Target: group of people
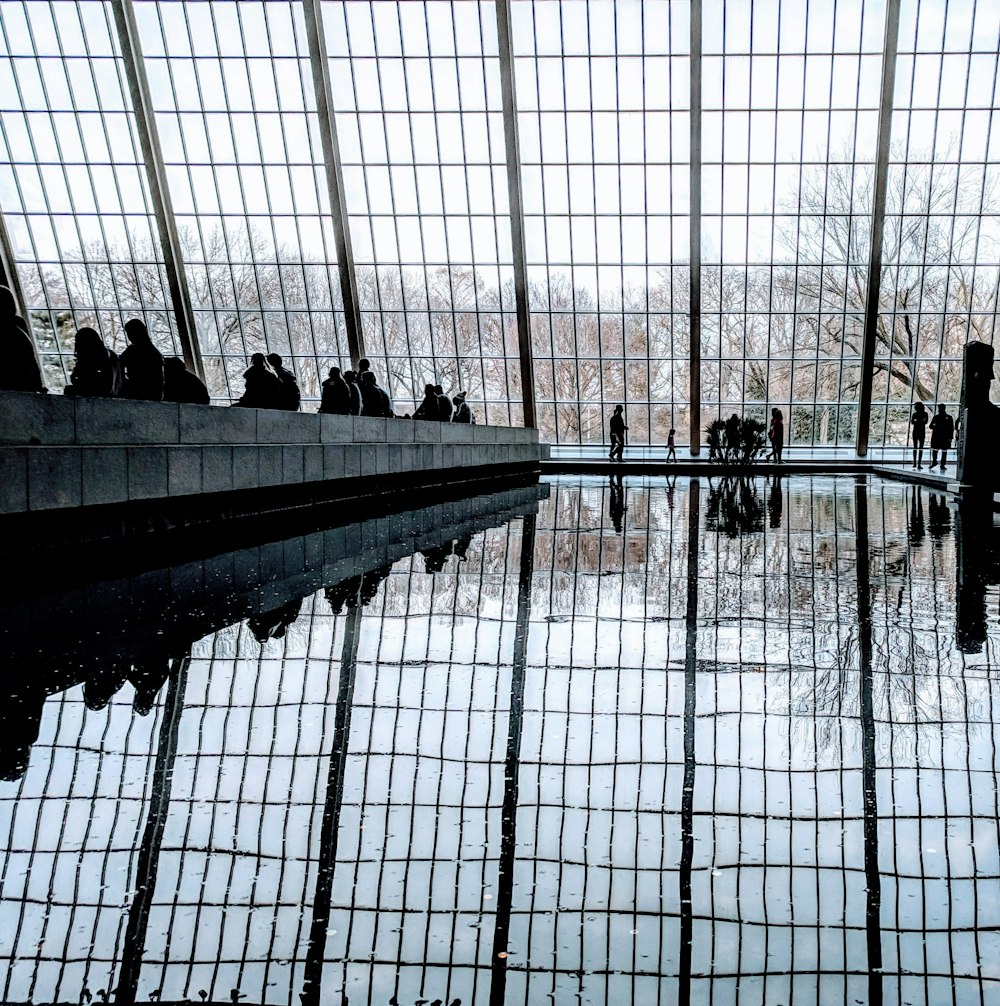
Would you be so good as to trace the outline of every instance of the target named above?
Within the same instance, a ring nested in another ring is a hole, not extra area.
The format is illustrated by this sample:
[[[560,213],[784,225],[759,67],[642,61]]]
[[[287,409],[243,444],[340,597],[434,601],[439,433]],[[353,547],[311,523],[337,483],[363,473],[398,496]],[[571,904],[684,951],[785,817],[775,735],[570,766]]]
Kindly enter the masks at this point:
[[[295,375],[284,367],[282,357],[276,353],[265,355],[259,352],[252,355],[250,367],[244,374],[245,389],[243,395],[234,404],[235,406],[262,409],[289,411],[299,411],[301,396]]]
[[[344,372],[338,367],[332,367],[322,385],[322,394],[319,412],[328,414],[394,417],[395,413],[389,395],[379,384],[368,359],[360,359],[357,372],[350,370]],[[412,415],[413,419],[444,422],[471,423],[475,421],[466,399],[466,392],[460,391],[451,399],[440,384],[426,384],[423,400]],[[407,414],[401,418],[412,418]]]
[[[927,427],[931,429],[930,453],[931,457],[930,470],[938,466],[938,454],[941,458],[939,468],[941,472],[945,470],[948,451],[951,447],[955,432],[955,419],[947,413],[945,405],[939,404],[935,415],[931,417],[923,403],[916,402],[910,420],[912,435],[913,466],[918,470],[922,469],[923,454]]]

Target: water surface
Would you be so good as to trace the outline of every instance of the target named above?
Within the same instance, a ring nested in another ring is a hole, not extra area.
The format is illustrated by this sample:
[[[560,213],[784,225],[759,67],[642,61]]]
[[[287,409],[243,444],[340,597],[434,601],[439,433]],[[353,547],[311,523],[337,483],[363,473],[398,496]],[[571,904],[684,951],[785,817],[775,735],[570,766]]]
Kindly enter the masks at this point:
[[[8,674],[0,797],[0,990],[4,1002],[167,1001],[274,1003],[855,1003],[984,1003],[1000,995],[996,652],[999,636],[993,519],[919,487],[835,477],[725,484],[718,480],[565,478],[539,490],[329,532],[174,570],[25,601],[3,613]],[[94,610],[116,598],[133,613],[96,636]]]

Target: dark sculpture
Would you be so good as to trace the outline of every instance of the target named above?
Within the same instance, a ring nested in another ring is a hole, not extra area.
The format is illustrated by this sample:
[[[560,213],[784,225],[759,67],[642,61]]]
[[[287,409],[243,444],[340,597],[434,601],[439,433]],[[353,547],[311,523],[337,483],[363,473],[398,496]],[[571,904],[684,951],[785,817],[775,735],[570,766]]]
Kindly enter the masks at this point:
[[[973,340],[965,346],[963,376],[959,421],[957,479],[966,486],[992,492],[997,488],[1000,480],[995,462],[995,449],[997,434],[1000,429],[1000,409],[989,401],[990,385],[994,377],[994,351],[992,346]]]

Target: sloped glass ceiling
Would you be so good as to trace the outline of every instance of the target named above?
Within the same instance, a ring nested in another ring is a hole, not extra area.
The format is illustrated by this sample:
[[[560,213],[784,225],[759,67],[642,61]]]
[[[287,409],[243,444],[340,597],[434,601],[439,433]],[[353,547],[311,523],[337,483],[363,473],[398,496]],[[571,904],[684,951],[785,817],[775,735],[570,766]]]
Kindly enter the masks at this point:
[[[990,0],[847,0],[833,4],[770,0],[512,0],[510,40],[523,214],[514,227],[523,234],[538,422],[544,438],[563,445],[602,442],[611,405],[626,404],[632,443],[657,443],[734,411],[763,418],[773,405],[783,409],[793,445],[853,445],[863,387],[862,358],[871,264],[880,250],[870,442],[904,444],[912,401],[957,403],[962,345],[971,337],[992,343],[1000,284],[1000,129],[995,128],[1000,6]],[[469,392],[482,422],[523,422],[502,78],[496,7],[490,2],[324,0],[320,4],[365,348],[402,414],[410,412],[428,380]],[[302,2],[142,2],[133,5],[208,382],[221,404],[239,395],[247,354],[264,349],[290,358],[307,399],[315,399],[328,366],[349,361],[341,288]],[[48,383],[59,391],[71,362],[75,328],[91,324],[120,350],[124,318],[144,316],[163,350],[179,354],[160,243],[110,2],[9,1],[0,8],[0,201]],[[881,249],[872,246],[886,32],[896,15],[884,225]],[[700,402],[691,404],[691,215],[700,228]],[[701,81],[701,113],[692,116],[692,79]],[[691,56],[692,19],[701,18],[700,49]],[[692,135],[701,139],[701,162],[691,163]]]

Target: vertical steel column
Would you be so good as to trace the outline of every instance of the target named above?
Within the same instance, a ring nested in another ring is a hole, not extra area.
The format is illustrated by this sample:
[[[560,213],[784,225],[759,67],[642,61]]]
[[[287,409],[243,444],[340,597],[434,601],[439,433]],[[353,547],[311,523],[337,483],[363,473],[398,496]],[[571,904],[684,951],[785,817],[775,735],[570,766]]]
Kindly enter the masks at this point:
[[[508,0],[496,0],[495,8],[497,20],[500,69],[513,261],[514,282],[524,420],[524,427],[537,428],[537,418],[525,250],[515,83],[514,79],[510,8]]]
[[[333,744],[330,757],[327,787],[321,824],[315,893],[304,970],[303,989],[299,997],[303,1006],[317,1006],[322,1000],[321,985],[332,899],[332,890],[337,853],[344,781],[350,736],[351,715],[353,707],[358,647],[363,610],[357,595],[355,606],[348,609],[345,620],[341,665],[336,704]]]
[[[700,453],[701,427],[701,294],[702,128],[701,114],[702,108],[702,0],[692,0],[690,15],[690,128],[689,239],[690,243],[689,328],[689,439],[691,455],[696,456]]]
[[[506,1000],[506,972],[513,890],[513,877],[516,854],[516,824],[527,645],[530,622],[532,579],[536,524],[536,514],[530,514],[523,518],[518,586],[518,601],[512,663],[511,691],[505,764],[505,779],[501,821],[501,843],[498,870],[498,892],[492,952],[492,965],[489,1003],[493,1006],[503,1006]]]
[[[27,308],[16,265],[12,247],[2,209],[0,209],[0,285],[6,286],[13,293],[18,313],[27,320]]]
[[[115,1003],[130,1006],[135,1002],[145,946],[147,929],[155,888],[163,836],[171,799],[172,778],[178,747],[179,731],[187,673],[191,657],[187,655],[173,662],[161,719],[149,808],[144,831],[138,853],[134,896],[129,908],[117,984],[113,993]]]
[[[352,365],[356,369],[359,360],[366,355],[356,275],[337,130],[320,0],[303,0],[303,7],[319,125],[335,240],[348,346]]]
[[[690,1005],[693,924],[692,885],[691,880],[694,846],[693,823],[694,788],[696,775],[695,736],[698,606],[698,587],[700,484],[696,478],[691,480],[688,503],[686,626],[686,638],[683,737],[684,751],[684,775],[681,810],[681,850],[679,864],[679,898],[680,920],[679,934],[678,1003],[682,1006]]]
[[[881,929],[880,924],[881,890],[878,856],[878,804],[877,799],[873,681],[872,613],[870,575],[870,553],[868,533],[867,483],[861,478],[855,488],[856,558],[861,689],[861,720],[863,767],[864,853],[866,883],[866,934],[868,965],[868,1005],[881,1006],[883,999]]]
[[[42,377],[43,385],[45,376],[25,298],[16,266],[13,250],[2,209],[0,207],[0,284],[11,290],[15,301],[17,313],[23,318],[28,330],[32,349]]]
[[[871,243],[868,273],[868,285],[864,316],[861,385],[859,391],[858,422],[856,437],[856,452],[858,457],[865,457],[868,451],[876,342],[880,297],[883,237],[897,51],[900,11],[900,0],[887,0],[884,41],[883,68],[880,97],[878,143],[871,229]]]
[[[112,0],[119,44],[123,57],[151,197],[153,204],[178,335],[186,366],[204,380],[205,375],[191,298],[185,275],[181,245],[171,201],[135,16],[131,0]]]

